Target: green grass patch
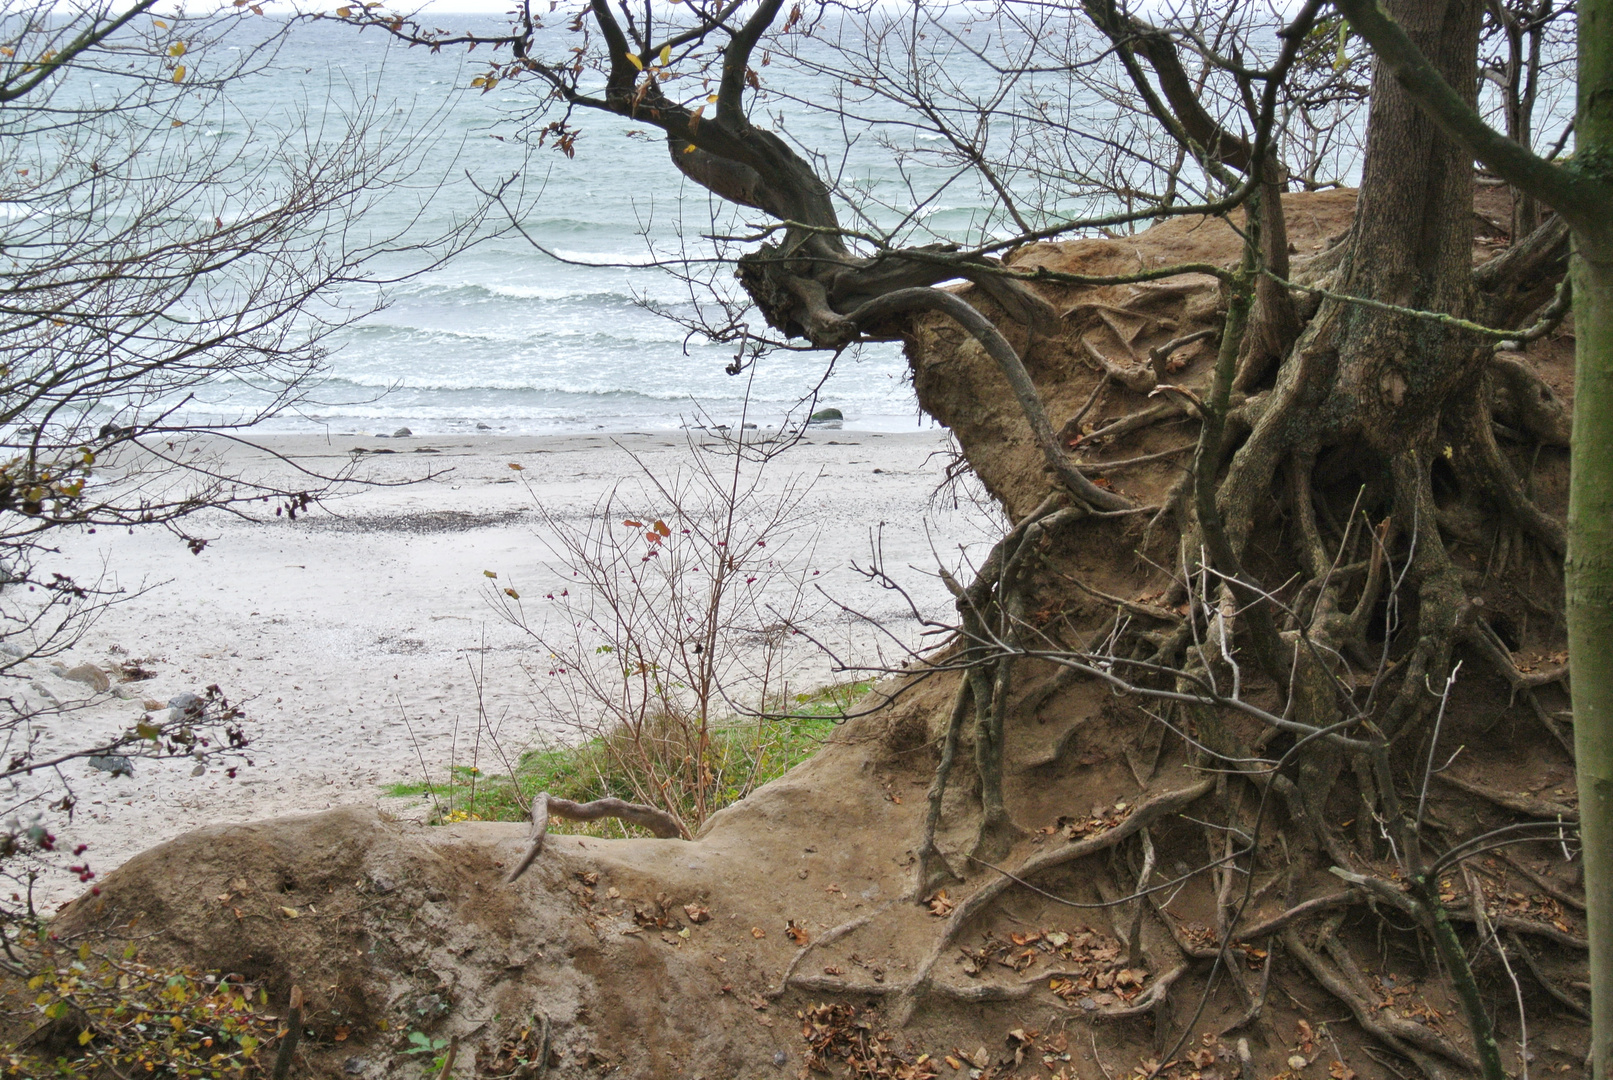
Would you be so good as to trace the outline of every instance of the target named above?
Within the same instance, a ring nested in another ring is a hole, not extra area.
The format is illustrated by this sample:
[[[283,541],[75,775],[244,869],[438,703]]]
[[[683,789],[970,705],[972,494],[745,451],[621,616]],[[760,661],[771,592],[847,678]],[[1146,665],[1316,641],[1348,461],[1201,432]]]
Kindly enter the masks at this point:
[[[829,686],[786,702],[791,716],[779,719],[730,721],[710,728],[702,762],[683,726],[666,722],[635,733],[622,729],[580,744],[542,747],[525,752],[514,765],[514,776],[465,765],[454,766],[443,781],[399,783],[383,787],[390,797],[429,800],[433,806],[430,823],[441,824],[468,820],[525,821],[527,804],[538,791],[582,803],[609,796],[666,807],[669,800],[691,828],[702,818],[694,778],[705,776],[704,817],[728,806],[810,757],[841,722],[852,704],[871,688],[870,681]],[[550,831],[599,836],[645,835],[641,830],[614,820],[578,824],[551,818]],[[649,797],[658,788],[668,793],[661,800]]]

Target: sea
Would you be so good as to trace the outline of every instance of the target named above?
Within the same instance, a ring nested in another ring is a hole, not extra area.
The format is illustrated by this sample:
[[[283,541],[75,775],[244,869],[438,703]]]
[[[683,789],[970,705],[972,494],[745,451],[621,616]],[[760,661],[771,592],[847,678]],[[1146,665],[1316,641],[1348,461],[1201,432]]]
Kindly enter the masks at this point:
[[[485,208],[488,192],[506,183],[504,202],[488,212],[475,242],[439,266],[422,270],[419,250],[386,255],[369,267],[376,276],[403,278],[373,290],[349,287],[340,299],[357,309],[385,305],[331,334],[325,376],[303,391],[298,405],[256,425],[259,432],[540,434],[591,431],[651,431],[699,425],[754,423],[763,428],[799,423],[815,410],[838,409],[846,429],[917,431],[933,424],[919,411],[899,345],[855,346],[837,357],[821,351],[773,350],[757,358],[699,332],[697,324],[731,325],[735,314],[715,298],[742,299],[729,264],[717,258],[755,245],[708,238],[753,235],[768,223],[761,213],[724,205],[676,172],[663,140],[643,123],[577,109],[573,155],[520,139],[544,106],[544,89],[535,82],[504,82],[487,92],[473,86],[488,54],[404,47],[379,31],[317,21],[292,24],[268,68],[231,84],[200,125],[202,137],[252,147],[339,125],[360,111],[382,153],[405,154],[413,172],[368,201],[357,228],[423,239],[441,234]],[[842,184],[865,193],[871,213],[889,218],[910,214],[934,234],[969,235],[988,225],[985,196],[963,182],[918,206],[909,181],[927,165],[903,165],[869,132],[847,131],[843,117],[773,101],[764,121],[803,148],[835,147],[831,165]],[[265,400],[255,387],[223,378],[197,389],[180,412],[196,423],[230,423]],[[490,34],[506,23],[498,15],[450,15],[446,25]],[[210,47],[217,52],[243,49],[226,41]],[[752,310],[753,330],[771,334]]]
[[[376,244],[382,251],[363,269],[370,282],[349,284],[303,312],[304,328],[318,328],[327,352],[320,376],[297,390],[295,403],[256,424],[260,432],[524,434],[651,430],[715,424],[785,426],[823,409],[838,410],[847,428],[904,432],[930,426],[917,405],[899,345],[869,343],[837,355],[789,348],[750,353],[733,331],[776,337],[743,302],[730,260],[755,245],[769,223],[760,212],[726,205],[680,175],[654,129],[639,121],[582,109],[560,113],[536,77],[478,86],[489,52],[408,47],[376,27],[362,32],[335,20],[280,20],[271,12],[185,54],[188,79],[199,84],[245,57],[254,69],[175,122],[174,154],[217,158],[236,174],[224,187],[300,156],[314,165],[343,132],[362,127],[375,162],[385,164],[354,214],[323,221],[330,246]],[[789,55],[760,63],[751,119],[788,140],[844,193],[842,225],[874,231],[897,229],[904,244],[943,240],[972,244],[1017,234],[978,174],[949,156],[943,139],[855,80],[829,42],[837,36],[866,62],[890,43],[859,37],[848,21],[807,38],[795,34]],[[1051,70],[1008,85],[987,61],[990,41],[1012,54],[1014,27],[960,17],[953,23],[911,28],[930,42],[914,78],[930,86],[956,126],[977,122],[990,138],[1047,139],[1032,110],[1071,93],[1065,73]],[[1063,200],[1060,174],[1004,176],[1036,209],[1035,225],[1121,206],[1112,196],[1093,196],[1093,177],[1109,168],[1111,190],[1131,182],[1124,161],[1146,170],[1147,146],[1112,160],[1068,161],[1071,196]],[[262,384],[227,374],[155,403],[169,418],[203,426],[240,424],[271,401]],[[1124,143],[1123,95],[1087,95],[1072,111],[1095,135],[1067,152],[1099,154],[1108,130]],[[494,34],[507,25],[507,15],[426,11],[421,21],[459,32]],[[568,13],[552,3],[538,49],[547,56],[571,43]],[[569,155],[535,134],[563,117],[576,133]],[[91,74],[73,72],[67,88],[88,101],[105,92]],[[476,220],[448,259],[429,242]],[[1359,114],[1328,136],[1344,147],[1360,145]],[[1337,149],[1330,173],[1351,181],[1359,161]],[[989,100],[1002,87],[994,116],[970,118],[968,99]],[[0,218],[26,212],[0,197]],[[267,54],[253,51],[266,37],[278,42]],[[898,48],[881,62],[908,63]]]

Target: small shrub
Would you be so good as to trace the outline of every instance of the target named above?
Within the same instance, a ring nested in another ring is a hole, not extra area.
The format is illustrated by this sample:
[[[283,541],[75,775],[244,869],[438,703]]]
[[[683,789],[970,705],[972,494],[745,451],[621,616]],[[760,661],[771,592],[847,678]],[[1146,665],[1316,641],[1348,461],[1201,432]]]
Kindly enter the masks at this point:
[[[27,974],[6,976],[3,1003],[10,1030],[34,1028],[30,1036],[0,1047],[0,1076],[26,1078],[95,1078],[117,1076],[253,1079],[266,1076],[273,1055],[264,1050],[279,1039],[278,1018],[268,1013],[267,992],[259,986],[191,969],[142,963],[132,943],[119,953],[99,952],[87,941],[71,947],[31,934],[14,942],[11,960]]]
[[[678,723],[645,724],[637,733],[620,729],[577,745],[535,749],[522,755],[511,776],[488,776],[466,765],[453,768],[446,783],[393,784],[386,793],[395,797],[429,797],[437,804],[431,820],[438,824],[470,820],[524,820],[531,797],[538,792],[581,802],[607,797],[674,805],[693,818],[696,781],[704,784],[708,814],[740,800],[756,788],[780,776],[815,752],[851,706],[872,684],[863,682],[836,685],[793,697],[788,714],[715,724],[708,729],[704,752],[688,737],[689,727]],[[639,831],[619,821],[577,823],[551,819],[550,831],[600,835],[632,835]],[[658,799],[646,797],[653,777],[670,780]],[[638,764],[645,755],[652,755],[648,768]]]

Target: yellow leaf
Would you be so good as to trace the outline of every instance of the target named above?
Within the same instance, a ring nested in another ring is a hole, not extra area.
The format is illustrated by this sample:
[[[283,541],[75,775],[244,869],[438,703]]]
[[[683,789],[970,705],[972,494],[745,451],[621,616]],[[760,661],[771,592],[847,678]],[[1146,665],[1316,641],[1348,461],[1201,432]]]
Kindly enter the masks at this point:
[[[187,50],[187,46],[183,41],[179,41],[170,46],[168,50],[168,55],[176,58],[184,55]]]
[[[79,1032],[78,1041],[80,1046],[86,1045],[93,1038],[93,1034],[91,1030],[87,1028]]]
[[[716,103],[718,100],[718,94],[713,93],[708,95],[707,100],[706,98],[707,103]]]
[[[295,908],[282,906],[280,909],[285,917],[292,919],[298,918],[300,914]]]
[[[165,29],[167,28],[167,24],[163,21],[159,19],[153,21],[153,25],[158,28]]]
[[[0,47],[0,55],[3,55],[7,57],[13,57],[15,54],[15,50],[9,47]]]
[[[336,9],[336,13],[339,18],[348,18],[351,14],[351,8],[347,7],[340,7]]]
[[[81,961],[89,961],[91,954],[89,942],[82,942],[78,950],[78,956]]]
[[[494,571],[483,570],[484,576],[490,579],[496,579],[498,575]]]
[[[637,70],[642,71],[644,66],[641,60],[635,55],[631,53],[625,54],[627,59]]]
[[[184,80],[186,73],[186,67],[180,64],[175,70],[173,77],[173,83],[179,83]]]
[[[171,123],[171,127],[177,127],[184,126],[184,122],[180,120],[172,120]]]
[[[506,588],[502,591],[511,598],[519,600],[519,594],[514,588]]]
[[[518,463],[509,463],[508,467],[512,470],[517,471],[524,471],[524,466]]]
[[[658,59],[659,63],[662,67],[668,66],[671,56],[671,48],[670,43],[662,46]]]
[[[685,154],[692,153],[698,148],[692,143],[685,147],[683,151]]]

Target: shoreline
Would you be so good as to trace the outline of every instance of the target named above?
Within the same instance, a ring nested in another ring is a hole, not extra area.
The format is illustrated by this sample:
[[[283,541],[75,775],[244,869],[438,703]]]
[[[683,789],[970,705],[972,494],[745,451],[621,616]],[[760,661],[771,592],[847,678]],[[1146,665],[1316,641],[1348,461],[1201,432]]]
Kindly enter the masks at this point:
[[[537,646],[491,606],[493,579],[532,598],[566,584],[545,544],[545,514],[562,523],[586,522],[613,487],[626,504],[656,512],[655,496],[629,495],[645,472],[667,481],[688,473],[692,460],[684,431],[659,434],[417,436],[383,441],[274,434],[221,448],[223,463],[249,470],[333,469],[354,461],[353,448],[393,450],[356,456],[357,466],[377,486],[361,487],[293,520],[250,522],[216,511],[192,518],[192,528],[210,541],[198,556],[161,529],[63,536],[61,565],[84,580],[104,569],[124,589],[144,584],[148,591],[107,611],[63,659],[68,666],[139,658],[155,677],[117,687],[132,700],[103,700],[58,726],[72,727],[46,746],[67,747],[90,731],[123,728],[139,718],[142,699],[160,700],[215,684],[250,717],[252,766],[231,779],[216,767],[193,779],[190,761],[135,761],[136,776],[112,778],[77,761],[65,768],[79,805],[66,839],[90,843],[90,864],[102,874],[137,852],[195,827],[361,803],[406,816],[419,805],[384,796],[380,785],[420,781],[422,766],[436,779],[495,731],[511,755],[568,729],[546,711],[525,667]],[[850,569],[851,560],[866,562],[872,536],[921,611],[946,619],[952,603],[933,571],[937,551],[955,568],[962,547],[980,552],[996,538],[992,516],[967,500],[934,506],[930,495],[944,475],[947,432],[889,433],[815,429],[767,468],[766,490],[782,491],[790,477],[810,478],[799,539],[812,541],[809,625],[841,653],[876,659],[875,627],[846,618],[838,603],[864,613],[896,638],[917,644],[918,628],[903,600]],[[51,875],[39,883],[47,904],[64,900],[85,888],[69,875]],[[837,678],[820,656],[802,665],[801,688]],[[43,673],[39,678],[64,699],[86,688]]]

